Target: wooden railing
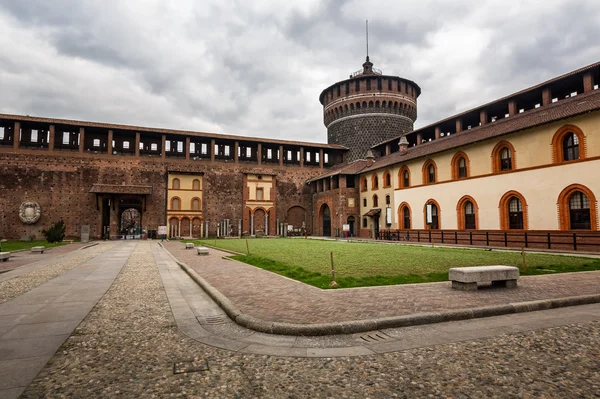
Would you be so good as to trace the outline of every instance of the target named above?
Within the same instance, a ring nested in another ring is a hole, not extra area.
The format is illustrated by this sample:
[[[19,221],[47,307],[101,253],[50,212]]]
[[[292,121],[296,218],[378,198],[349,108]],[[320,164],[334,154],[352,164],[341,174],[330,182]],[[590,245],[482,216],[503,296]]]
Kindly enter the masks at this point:
[[[600,251],[600,232],[592,231],[505,231],[492,230],[486,231],[477,230],[473,231],[457,230],[381,230],[376,238],[378,240],[434,243],[494,247],[508,247],[581,251],[588,251],[595,252]]]

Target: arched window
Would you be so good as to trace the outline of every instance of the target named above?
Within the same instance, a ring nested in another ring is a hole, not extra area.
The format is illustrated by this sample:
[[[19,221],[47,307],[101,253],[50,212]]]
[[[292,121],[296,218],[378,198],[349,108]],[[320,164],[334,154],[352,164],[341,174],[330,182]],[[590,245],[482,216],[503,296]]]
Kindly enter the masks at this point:
[[[477,204],[473,198],[467,195],[462,197],[459,201],[457,205],[458,227],[459,230],[474,230],[478,229],[478,208]]]
[[[428,184],[435,183],[437,180],[437,167],[434,161],[433,160],[430,160],[426,161],[423,167],[423,184]]]
[[[404,164],[399,171],[398,178],[399,184],[399,188],[405,188],[410,187],[410,173],[409,168],[405,165]]]
[[[192,198],[191,209],[195,211],[201,210],[200,209],[200,200],[198,198],[194,198],[193,200]]]
[[[570,132],[564,137],[563,142],[563,152],[564,160],[567,161],[575,160],[579,159],[579,139],[575,134]]]
[[[378,197],[379,196],[375,195],[373,197],[373,207],[378,207]]]
[[[562,230],[598,230],[597,219],[597,202],[594,194],[588,187],[578,184],[573,184],[564,189],[559,196],[558,201],[560,228]]]
[[[411,210],[409,205],[405,202],[404,202],[399,206],[398,211],[398,220],[399,228],[402,229],[410,229],[411,227]]]
[[[591,228],[590,206],[588,197],[580,191],[577,191],[573,194],[572,194],[569,200],[570,229],[579,229],[590,230]]]
[[[512,158],[510,149],[506,147],[503,147],[500,152],[500,163],[501,171],[505,171],[513,169],[512,168]]]
[[[434,165],[430,164],[428,167],[428,183],[432,183],[435,182],[436,178],[435,173],[435,169]]]
[[[172,189],[176,189],[176,190],[180,189],[180,180],[178,178],[174,178],[176,179],[173,179],[172,184]]]
[[[509,221],[509,229],[523,229],[523,211],[522,204],[519,198],[513,197],[508,201]]]
[[[431,199],[426,202],[424,209],[424,213],[425,225],[427,229],[440,229],[440,210],[439,205],[436,200]]]
[[[177,197],[173,197],[171,201],[171,210],[180,210],[180,199]]]
[[[198,179],[194,179],[193,182],[193,190],[197,190],[196,191],[200,190],[200,181]]]
[[[527,222],[527,204],[524,197],[518,191],[509,191],[503,195],[499,203],[500,215],[500,226],[502,230],[527,230],[528,223]]]
[[[462,157],[459,159],[458,166],[458,176],[459,178],[463,178],[467,177],[467,172],[466,161],[464,157]]]
[[[492,152],[493,172],[496,173],[513,170],[516,169],[515,152],[514,147],[508,141],[502,141],[497,143],[495,147]]]
[[[363,178],[361,186],[361,191],[367,191],[367,179],[365,178]]]
[[[556,164],[557,162],[570,161],[585,158],[585,137],[582,130],[573,125],[565,125],[556,132],[552,140],[553,154],[553,160]]]
[[[464,178],[469,177],[469,160],[466,154],[462,151],[456,153],[453,157],[451,161],[452,174],[452,178],[455,180]]]
[[[384,184],[384,188],[387,188],[391,186],[391,176],[389,172],[390,171],[385,171],[383,175]]]
[[[379,188],[378,183],[378,177],[376,173],[374,174],[373,174],[371,178],[372,184],[372,190],[377,190]]]
[[[476,228],[475,219],[475,214],[473,202],[467,201],[464,206],[465,220],[465,229],[474,229]]]

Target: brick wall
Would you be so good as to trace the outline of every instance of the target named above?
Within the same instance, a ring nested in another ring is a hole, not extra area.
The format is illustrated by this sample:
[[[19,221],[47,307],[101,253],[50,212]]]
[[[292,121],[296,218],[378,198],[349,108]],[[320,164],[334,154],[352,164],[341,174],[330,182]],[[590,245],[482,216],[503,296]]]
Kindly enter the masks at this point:
[[[413,130],[413,122],[409,119],[384,114],[370,115],[362,115],[341,120],[329,126],[328,131],[328,143],[343,145],[351,149],[345,155],[345,161],[350,162],[359,159],[364,159],[368,149],[377,144],[398,136],[404,132],[408,132]]]
[[[42,237],[41,230],[49,227],[51,223],[63,219],[67,226],[67,236],[79,238],[81,225],[90,225],[90,236],[96,238],[101,234],[101,212],[96,205],[96,195],[88,192],[94,183],[108,184],[145,185],[152,186],[152,193],[147,199],[146,211],[142,215],[142,228],[155,229],[166,222],[167,171],[204,173],[203,186],[203,202],[204,220],[209,222],[209,235],[216,235],[217,223],[230,218],[235,234],[243,211],[243,175],[249,171],[264,170],[276,174],[277,217],[281,222],[285,222],[287,211],[294,206],[300,206],[308,211],[307,230],[312,233],[312,213],[310,188],[304,182],[324,172],[320,168],[253,165],[232,163],[187,161],[156,158],[135,157],[26,150],[10,151],[0,149],[0,235],[9,238],[19,238],[34,235],[38,238]],[[39,221],[33,225],[23,225],[18,216],[19,205],[25,200],[38,201],[43,211]]]

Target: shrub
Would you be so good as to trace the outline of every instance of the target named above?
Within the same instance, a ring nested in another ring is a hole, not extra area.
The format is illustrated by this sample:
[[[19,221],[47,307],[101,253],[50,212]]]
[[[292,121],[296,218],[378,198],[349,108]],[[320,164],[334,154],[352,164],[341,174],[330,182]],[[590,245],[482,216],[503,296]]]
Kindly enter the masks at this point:
[[[60,242],[64,240],[66,228],[65,224],[63,220],[62,221],[57,222],[51,226],[48,230],[43,230],[42,232],[46,238],[46,240],[50,243]]]

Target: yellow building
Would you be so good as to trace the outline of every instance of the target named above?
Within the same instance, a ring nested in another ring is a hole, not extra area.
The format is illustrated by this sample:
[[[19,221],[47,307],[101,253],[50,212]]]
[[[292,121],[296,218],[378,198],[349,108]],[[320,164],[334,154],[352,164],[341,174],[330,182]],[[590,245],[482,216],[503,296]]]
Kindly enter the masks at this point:
[[[600,194],[600,91],[598,87],[598,65],[582,69],[443,120],[373,147],[373,151],[380,155],[371,166],[364,168],[360,174],[361,236],[376,236],[380,230],[398,230],[403,234],[416,230],[446,231],[446,238],[455,231],[497,230],[506,232],[547,231],[593,231],[600,230],[597,199]]]
[[[203,198],[202,194],[203,180],[203,176],[199,174],[168,173],[168,185],[167,196],[168,194],[167,209],[168,237],[203,237],[204,233],[203,229],[204,221],[202,210]]]

